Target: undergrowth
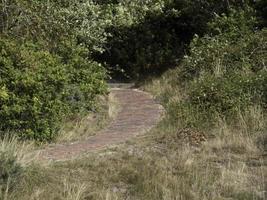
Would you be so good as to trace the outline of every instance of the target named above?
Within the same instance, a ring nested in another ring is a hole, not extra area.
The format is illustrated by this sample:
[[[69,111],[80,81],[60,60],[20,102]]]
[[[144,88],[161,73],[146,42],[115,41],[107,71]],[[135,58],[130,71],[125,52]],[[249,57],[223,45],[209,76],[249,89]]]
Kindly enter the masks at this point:
[[[117,100],[111,92],[110,94],[105,96],[103,95],[97,97],[97,104],[95,112],[89,112],[82,113],[78,115],[75,115],[71,118],[67,120],[61,128],[57,137],[56,140],[57,143],[61,143],[75,141],[85,139],[96,134],[100,130],[106,127],[117,115],[118,111],[120,108],[118,104]]]

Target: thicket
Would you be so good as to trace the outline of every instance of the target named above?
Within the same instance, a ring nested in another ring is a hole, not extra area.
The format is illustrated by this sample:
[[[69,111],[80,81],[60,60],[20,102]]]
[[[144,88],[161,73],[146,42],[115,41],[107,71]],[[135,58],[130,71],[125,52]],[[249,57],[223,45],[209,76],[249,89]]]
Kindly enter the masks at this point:
[[[40,141],[50,141],[55,137],[60,126],[63,121],[70,116],[86,110],[94,110],[96,105],[95,99],[97,95],[105,93],[106,89],[105,79],[106,77],[106,70],[98,63],[91,59],[91,55],[93,51],[102,51],[105,38],[104,27],[105,23],[99,11],[100,7],[90,1],[79,2],[61,1],[36,1],[10,0],[1,2],[0,21],[0,114],[1,125],[0,126],[1,136],[8,134],[15,134],[24,139],[34,139]]]
[[[101,54],[96,54],[96,59],[106,64],[110,69],[115,71],[114,75],[122,78],[123,76],[134,79],[142,79],[149,76],[158,75],[170,68],[177,65],[183,59],[183,55],[188,51],[188,47],[195,33],[201,36],[208,32],[208,23],[217,15],[229,12],[230,8],[240,8],[250,3],[247,1],[229,1],[211,0],[207,1],[197,0],[157,0],[153,1],[147,0],[141,2],[137,0],[133,1],[113,1],[113,4],[108,4],[113,13],[118,17],[112,25],[107,28],[107,32],[111,34],[107,38],[106,50]],[[120,69],[123,73],[117,73]]]
[[[259,21],[256,17],[256,12],[252,7],[248,7],[241,9],[232,9],[226,14],[217,15],[208,25],[209,34],[206,34],[202,37],[195,35],[189,47],[190,51],[184,58],[175,75],[176,79],[175,78],[171,85],[179,85],[184,94],[183,100],[170,103],[170,113],[174,121],[178,120],[183,121],[185,126],[208,128],[219,119],[224,120],[234,125],[239,118],[251,108],[259,107],[264,111],[267,107],[267,70],[266,66],[267,54],[267,28],[259,29]]]

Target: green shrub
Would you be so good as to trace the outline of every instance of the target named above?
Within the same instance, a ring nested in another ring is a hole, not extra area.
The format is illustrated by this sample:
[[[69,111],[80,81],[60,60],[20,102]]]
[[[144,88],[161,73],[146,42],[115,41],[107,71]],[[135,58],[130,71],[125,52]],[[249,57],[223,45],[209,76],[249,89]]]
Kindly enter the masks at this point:
[[[0,100],[0,136],[5,135],[6,131],[13,132],[21,138],[28,139],[35,139],[41,141],[48,141],[53,139],[63,120],[71,115],[84,111],[95,110],[95,97],[99,94],[103,94],[106,90],[105,77],[106,79],[106,72],[102,66],[90,59],[92,52],[102,52],[107,35],[105,31],[106,26],[110,24],[112,20],[107,20],[109,13],[104,10],[101,6],[91,1],[29,1],[14,0],[10,1],[0,2]]]
[[[202,74],[209,73],[218,76],[222,76],[240,71],[250,73],[254,73],[263,70],[265,67],[266,58],[267,40],[266,33],[267,35],[267,30],[263,30],[255,32],[252,29],[236,27],[231,30],[219,34],[215,36],[206,36],[201,38],[197,36],[195,37],[190,46],[190,54],[185,57],[181,71],[181,79],[185,81],[200,77]],[[241,25],[243,23],[238,20],[234,23]],[[244,24],[240,26],[243,26],[247,27]],[[231,26],[228,23],[227,26]]]
[[[89,51],[86,47],[76,45],[72,43],[68,42],[69,43],[62,44],[57,51],[65,65],[66,70],[69,75],[68,84],[65,91],[64,96],[71,107],[75,110],[91,110],[95,102],[94,103],[95,98],[98,94],[102,94],[106,92],[107,86],[105,82],[106,76],[106,71],[101,64],[86,58],[88,57]]]
[[[71,0],[69,1],[63,0],[59,1],[49,0],[38,1],[34,0],[12,0],[7,1],[0,2],[0,36],[5,35],[3,36],[14,38],[17,40],[25,41],[30,40],[35,42],[33,43],[41,43],[44,49],[55,52],[61,42],[66,42],[75,41],[76,44],[82,44],[86,46],[89,51],[103,51],[107,35],[105,31],[106,27],[111,24],[111,13],[107,12],[101,5],[99,5],[92,0],[88,1],[84,0],[80,1]]]
[[[267,103],[266,99],[267,83],[266,59],[267,57],[267,30],[254,30],[257,23],[253,17],[254,13],[249,7],[243,10],[233,10],[226,15],[217,16],[209,25],[211,33],[203,37],[195,36],[190,45],[190,53],[184,57],[183,61],[177,73],[178,79],[176,83],[183,86],[186,96],[181,102],[174,102],[171,106],[177,109],[171,110],[172,116],[178,115],[183,116],[182,119],[187,125],[200,127],[207,122],[211,125],[219,117],[231,121],[239,114],[246,111],[250,107],[256,105],[266,108]],[[180,120],[179,116],[175,116]]]
[[[266,80],[267,74],[265,71],[263,74],[247,75],[241,75],[237,74],[226,77],[221,77],[207,76],[200,80],[192,84],[191,89],[189,92],[189,101],[193,104],[197,105],[203,110],[211,110],[222,115],[226,115],[230,113],[234,113],[247,108],[251,105],[256,104],[265,104],[267,103],[265,98],[266,94]]]
[[[83,109],[90,110],[94,108],[94,100],[97,94],[102,94],[105,90],[105,84],[103,80],[105,76],[105,72],[100,65],[90,62],[79,55],[79,51],[73,48],[73,52],[69,52],[70,56],[68,62],[63,64],[61,58],[46,51],[39,49],[39,47],[31,43],[27,43],[23,45],[9,40],[0,39],[0,84],[1,88],[0,97],[0,121],[1,119],[0,130],[3,134],[7,131],[16,132],[20,138],[29,139],[33,139],[41,141],[48,141],[54,138],[62,120],[74,113],[80,112]]]

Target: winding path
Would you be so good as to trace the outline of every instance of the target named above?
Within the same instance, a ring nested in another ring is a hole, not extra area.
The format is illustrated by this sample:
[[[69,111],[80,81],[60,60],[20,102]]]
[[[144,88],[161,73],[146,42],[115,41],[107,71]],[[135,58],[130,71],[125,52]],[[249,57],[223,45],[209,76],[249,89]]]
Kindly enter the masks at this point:
[[[132,89],[112,88],[111,91],[118,102],[120,109],[118,113],[116,118],[104,129],[100,131],[94,136],[87,138],[89,139],[68,144],[56,144],[55,146],[51,147],[41,150],[40,155],[41,159],[56,160],[67,160],[73,158],[89,151],[101,149],[108,146],[117,144],[126,141],[131,138],[140,134],[144,133],[150,129],[158,123],[163,113],[163,108],[155,101],[151,95],[145,92],[136,89]]]

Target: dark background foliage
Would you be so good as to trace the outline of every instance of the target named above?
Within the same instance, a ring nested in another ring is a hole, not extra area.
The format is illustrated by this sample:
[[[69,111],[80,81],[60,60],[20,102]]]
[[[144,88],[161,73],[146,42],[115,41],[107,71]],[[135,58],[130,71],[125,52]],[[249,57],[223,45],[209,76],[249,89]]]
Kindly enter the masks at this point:
[[[113,72],[112,75],[118,78],[143,79],[148,76],[157,75],[178,64],[184,54],[188,49],[188,45],[195,34],[201,36],[208,32],[208,23],[217,15],[224,13],[229,13],[230,9],[237,8],[244,8],[249,5],[255,3],[248,1],[225,1],[213,0],[207,1],[199,0],[195,1],[185,0],[177,1],[166,1],[161,11],[149,11],[145,13],[139,23],[130,26],[127,24],[121,25],[113,24],[111,27],[107,28],[107,32],[110,33],[106,46],[106,51],[95,55],[96,60],[105,64]],[[256,7],[259,7],[260,2]],[[262,14],[263,11],[258,12]]]

